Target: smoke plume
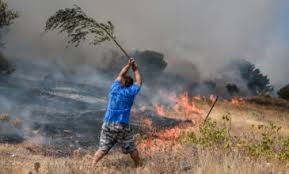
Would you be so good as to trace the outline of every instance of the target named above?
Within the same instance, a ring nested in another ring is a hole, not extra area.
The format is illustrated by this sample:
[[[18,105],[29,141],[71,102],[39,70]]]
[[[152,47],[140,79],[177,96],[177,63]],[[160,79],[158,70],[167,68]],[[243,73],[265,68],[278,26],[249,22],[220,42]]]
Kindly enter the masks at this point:
[[[97,48],[85,44],[78,48],[65,47],[65,37],[52,33],[44,34],[43,29],[46,19],[60,8],[71,7],[74,3],[83,8],[90,16],[103,21],[111,20],[115,24],[117,37],[128,51],[143,49],[155,50],[164,53],[169,65],[168,71],[178,73],[182,71],[184,66],[174,66],[172,62],[186,60],[196,65],[201,70],[201,78],[216,77],[216,73],[230,60],[236,58],[245,58],[253,62],[270,77],[275,84],[286,83],[279,80],[282,74],[272,70],[268,65],[273,62],[276,67],[288,63],[283,54],[288,54],[281,48],[275,48],[278,43],[274,43],[275,12],[282,5],[281,1],[265,0],[261,1],[241,0],[228,0],[214,1],[192,0],[188,1],[160,0],[137,1],[127,0],[120,1],[102,0],[93,1],[85,0],[80,1],[56,0],[47,1],[43,0],[34,1],[30,0],[9,0],[9,5],[20,13],[20,17],[12,27],[10,33],[7,37],[8,43],[6,52],[9,56],[36,62],[51,62],[59,64],[66,68],[73,69],[82,65],[94,66],[99,64],[104,52],[109,51],[115,45],[108,43]],[[283,53],[276,53],[278,49]],[[188,70],[184,70],[185,75]]]
[[[132,54],[146,57],[152,55],[159,58],[151,62],[149,58],[143,61],[137,60],[142,65],[145,81],[137,104],[141,105],[147,101],[152,102],[163,102],[161,94],[173,91],[187,90],[196,94],[207,95],[213,92],[219,92],[223,97],[227,95],[225,89],[228,88],[233,93],[237,91],[246,94],[247,85],[239,72],[226,67],[235,59],[245,59],[254,64],[261,72],[269,77],[274,86],[278,88],[288,82],[285,77],[288,73],[288,48],[283,40],[276,36],[276,20],[279,16],[275,13],[285,2],[281,0],[221,0],[217,1],[201,0],[148,0],[144,1],[136,0],[123,0],[119,1],[111,0],[9,0],[8,5],[19,13],[19,17],[9,29],[9,33],[5,35],[6,46],[3,52],[6,58],[16,66],[16,71],[7,78],[0,76],[0,85],[1,89],[0,98],[1,103],[0,110],[23,118],[32,130],[39,130],[45,137],[47,132],[69,128],[78,133],[87,129],[88,123],[93,123],[90,127],[97,129],[94,122],[96,116],[102,119],[103,111],[107,105],[105,96],[114,77],[126,60],[115,46],[109,42],[96,47],[83,43],[79,47],[67,46],[65,35],[59,35],[55,32],[44,33],[45,21],[58,10],[77,4],[90,16],[101,21],[110,21],[114,24],[117,38],[124,47]],[[140,52],[145,50],[152,50],[157,52]],[[80,119],[87,122],[78,125]],[[149,67],[152,62],[158,66]]]

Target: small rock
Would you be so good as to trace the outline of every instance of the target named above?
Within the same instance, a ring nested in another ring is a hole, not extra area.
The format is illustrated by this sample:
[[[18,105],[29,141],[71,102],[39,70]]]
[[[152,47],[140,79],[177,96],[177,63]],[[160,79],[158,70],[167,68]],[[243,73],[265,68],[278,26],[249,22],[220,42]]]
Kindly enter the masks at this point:
[[[191,169],[191,165],[188,161],[184,160],[183,159],[180,163],[180,169],[183,170],[190,170]]]
[[[192,146],[192,153],[193,157],[198,157],[198,150],[197,146]]]
[[[79,148],[73,151],[73,155],[76,156],[83,156],[87,154],[88,152],[88,151],[80,147]]]
[[[34,162],[34,170],[38,173],[39,173],[40,165],[39,161],[38,163],[37,161],[35,164]]]

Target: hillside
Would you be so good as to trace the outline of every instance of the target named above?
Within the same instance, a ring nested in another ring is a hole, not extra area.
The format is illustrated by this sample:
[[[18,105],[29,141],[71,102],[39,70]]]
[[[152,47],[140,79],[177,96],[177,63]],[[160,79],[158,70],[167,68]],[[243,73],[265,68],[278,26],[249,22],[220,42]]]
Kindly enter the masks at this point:
[[[180,112],[173,108],[162,108],[167,117],[183,120],[191,120],[192,122],[186,121],[182,124],[160,130],[155,129],[153,125],[153,120],[147,119],[143,119],[141,126],[142,131],[136,134],[135,137],[137,143],[143,160],[143,166],[136,169],[129,157],[124,155],[116,148],[95,168],[90,168],[91,158],[96,149],[94,146],[86,149],[80,148],[68,154],[62,154],[61,151],[54,149],[45,145],[34,144],[27,140],[20,144],[0,144],[0,173],[16,174],[17,173],[53,173],[66,174],[75,173],[79,174],[84,173],[201,173],[282,173],[286,174],[289,170],[289,145],[288,141],[289,133],[289,108],[283,105],[274,105],[270,106],[263,104],[256,104],[256,98],[252,99],[243,99],[237,98],[230,100],[219,101],[211,114],[209,122],[201,126],[202,122],[202,118],[204,118],[212,103],[209,99],[195,97],[189,100],[195,103],[194,107],[200,109],[200,114],[194,110],[187,111],[185,105],[186,101],[184,99],[182,104],[178,103]],[[145,117],[146,112],[139,112],[140,116]],[[276,102],[276,99],[270,99],[271,102]],[[278,129],[279,125],[283,128]]]

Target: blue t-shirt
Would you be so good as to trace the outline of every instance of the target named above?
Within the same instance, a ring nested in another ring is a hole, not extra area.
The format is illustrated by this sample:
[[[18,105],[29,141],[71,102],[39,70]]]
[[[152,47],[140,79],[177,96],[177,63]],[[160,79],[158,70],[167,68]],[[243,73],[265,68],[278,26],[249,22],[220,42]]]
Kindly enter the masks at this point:
[[[115,80],[112,85],[110,89],[107,110],[104,118],[104,122],[107,123],[124,123],[128,124],[129,122],[130,113],[134,100],[135,97],[140,90],[140,86],[138,84],[134,84],[129,87],[122,86],[121,82],[119,80]]]

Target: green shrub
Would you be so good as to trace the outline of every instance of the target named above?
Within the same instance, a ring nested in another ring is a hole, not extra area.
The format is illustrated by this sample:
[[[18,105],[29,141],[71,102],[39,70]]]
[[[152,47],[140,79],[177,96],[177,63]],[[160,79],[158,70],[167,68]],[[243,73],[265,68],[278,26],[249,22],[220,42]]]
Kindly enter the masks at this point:
[[[280,137],[278,135],[281,128],[277,126],[272,123],[268,124],[270,125],[259,125],[258,128],[262,132],[261,135],[261,139],[256,141],[257,142],[249,143],[248,144],[248,149],[251,154],[255,156],[258,156],[268,158],[274,158],[277,154],[278,156],[277,148],[275,148],[281,144],[279,140]]]
[[[211,147],[216,146],[228,149],[232,144],[231,139],[229,133],[230,128],[224,124],[222,125],[224,126],[218,126],[216,122],[209,119],[200,127],[199,135],[198,136],[192,132],[184,134],[180,137],[180,142],[183,144],[190,144],[194,143],[195,144],[199,144],[205,147]],[[224,122],[229,122],[230,120],[227,114],[223,118]]]
[[[216,122],[211,121],[207,121],[200,129],[200,131],[201,135],[198,140],[198,143],[206,147],[211,147],[215,145],[219,147],[226,147],[226,148],[230,146],[230,138],[228,134],[228,129],[225,127],[218,127]]]
[[[194,132],[190,132],[188,133],[184,133],[180,136],[179,141],[181,144],[193,144],[198,143],[197,139],[198,141],[197,137]]]
[[[279,159],[285,161],[289,161],[289,138],[285,139],[282,139],[281,142],[281,150],[279,154]]]
[[[289,84],[279,90],[278,93],[279,97],[284,99],[289,100]]]
[[[223,150],[238,150],[248,155],[253,156],[258,158],[275,159],[283,161],[289,161],[289,138],[280,137],[279,133],[282,127],[276,125],[272,123],[265,125],[252,126],[252,129],[256,127],[258,131],[254,132],[260,132],[260,137],[256,139],[252,136],[253,137],[243,137],[241,136],[237,137],[233,137],[230,135],[231,125],[230,113],[228,113],[223,116],[223,124],[219,125],[215,121],[209,120],[201,126],[198,133],[191,132],[182,134],[179,140],[181,144],[198,144],[205,148],[216,147]]]

